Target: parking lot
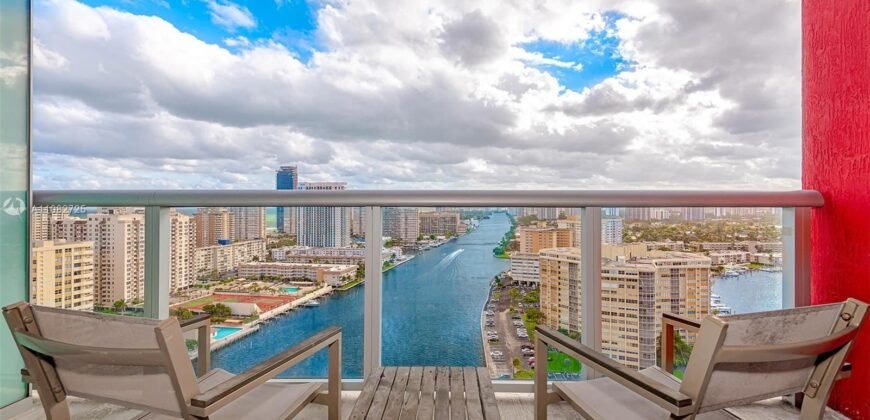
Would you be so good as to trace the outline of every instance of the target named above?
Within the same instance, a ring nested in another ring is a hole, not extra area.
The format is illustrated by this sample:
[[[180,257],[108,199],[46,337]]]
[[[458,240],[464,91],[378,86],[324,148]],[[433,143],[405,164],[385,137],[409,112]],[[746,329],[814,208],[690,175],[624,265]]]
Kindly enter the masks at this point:
[[[519,359],[519,369],[528,370],[533,365],[534,361],[533,343],[529,340],[529,335],[522,321],[522,313],[525,304],[514,299],[512,304],[510,289],[517,289],[519,293],[514,292],[515,296],[521,297],[530,290],[512,286],[494,289],[490,300],[487,304],[484,315],[484,329],[485,347],[487,354],[487,360],[491,362],[490,369],[494,377],[513,377],[515,370],[513,364],[514,359]],[[514,311],[510,312],[513,305]]]

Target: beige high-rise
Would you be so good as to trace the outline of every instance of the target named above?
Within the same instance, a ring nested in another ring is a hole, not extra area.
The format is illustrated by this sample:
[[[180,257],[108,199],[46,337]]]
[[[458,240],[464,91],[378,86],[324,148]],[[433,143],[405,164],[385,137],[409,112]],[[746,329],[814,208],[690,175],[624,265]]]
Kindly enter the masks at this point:
[[[108,212],[112,214],[90,214],[87,220],[68,218],[56,222],[53,226],[53,237],[70,241],[92,241],[94,245],[95,306],[110,307],[116,300],[123,300],[130,303],[135,300],[142,301],[144,297],[144,216],[140,214],[119,214],[115,212]]]
[[[581,297],[580,249],[569,247],[539,249],[540,290],[540,307],[543,317],[542,324],[555,329],[563,329],[572,332],[580,332],[581,324]]]
[[[219,241],[228,241],[232,239],[234,217],[226,208],[200,208],[194,215],[196,238],[195,244],[197,248],[202,247],[217,245]]]
[[[573,247],[575,243],[575,226],[560,228],[528,226],[520,226],[517,232],[520,248],[519,252],[532,253],[538,253],[541,249],[552,248],[556,248]]]
[[[230,207],[228,210],[232,219],[230,223],[231,227],[230,238],[233,241],[241,241],[262,239],[266,239],[265,216],[265,209],[261,207]]]
[[[195,254],[196,228],[193,217],[173,211],[171,217],[171,249],[170,253],[171,262],[170,291],[176,291],[180,289],[185,289],[193,285],[195,280]]]
[[[420,234],[419,223],[419,214],[417,208],[405,208],[389,207],[383,209],[383,235],[388,236],[401,245],[413,245]]]
[[[656,365],[656,340],[661,330],[661,316],[664,311],[698,319],[710,313],[710,258],[701,255],[677,252],[651,251],[649,257],[632,259],[620,259],[608,261],[602,266],[602,350],[612,358],[632,368],[642,369]],[[686,337],[690,344],[694,342],[694,334]]]
[[[37,305],[68,309],[91,311],[94,307],[94,243],[89,241],[77,242],[40,240],[34,242],[31,256],[32,260],[30,290],[30,302]]]
[[[448,234],[456,235],[459,231],[460,219],[459,213],[451,212],[420,212],[418,216],[419,218],[419,233],[425,236],[435,235],[438,236],[444,236]]]

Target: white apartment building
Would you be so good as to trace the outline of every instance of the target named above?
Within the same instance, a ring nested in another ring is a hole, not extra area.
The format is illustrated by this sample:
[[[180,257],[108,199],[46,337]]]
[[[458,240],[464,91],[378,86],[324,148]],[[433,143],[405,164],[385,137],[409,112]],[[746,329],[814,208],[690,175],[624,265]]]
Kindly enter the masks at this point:
[[[720,251],[715,251],[708,253],[713,265],[741,264],[750,262],[750,253],[745,251],[731,250],[724,250]]]
[[[316,247],[300,246],[289,246],[271,249],[270,253],[273,260],[276,261],[300,263],[318,263],[347,265],[351,264],[356,265],[364,263],[365,253],[365,248],[341,247],[336,248],[326,247]],[[404,256],[401,247],[392,247],[390,248],[382,248],[382,261],[386,262],[392,259],[398,260]]]
[[[601,220],[601,239],[603,244],[613,244],[615,245],[622,244],[623,240],[623,218],[606,218]]]
[[[272,276],[295,281],[306,281],[322,283],[332,286],[337,286],[354,279],[357,269],[357,265],[314,264],[308,263],[270,262],[251,262],[239,265],[239,275],[246,278],[252,279],[264,276]]]
[[[90,241],[94,243],[95,306],[110,307],[116,300],[123,300],[129,303],[135,300],[142,301],[144,296],[144,215],[110,209],[102,214],[90,214],[86,220],[68,218],[55,222],[52,237],[69,241]]]
[[[522,285],[537,285],[540,280],[540,272],[539,255],[536,253],[530,253],[516,252],[511,254],[511,259],[510,274],[513,281]]]
[[[193,285],[195,281],[195,258],[196,228],[193,217],[173,211],[171,217],[170,233],[171,237],[170,253],[171,263],[170,290],[174,292],[180,289],[185,289]]]
[[[34,241],[31,256],[31,263],[30,302],[33,304],[58,308],[88,311],[94,310],[94,243],[89,241],[75,242],[42,240]]]
[[[351,207],[301,207],[295,209],[297,215],[296,222],[297,244],[316,247],[348,247],[351,242]],[[334,191],[345,190],[348,185],[344,182],[305,182],[299,184],[298,189],[308,191]]]
[[[265,209],[261,207],[227,207],[231,219],[230,224],[231,228],[230,239],[234,241],[257,240],[266,238],[265,218]]]
[[[195,272],[197,276],[215,272],[221,274],[229,272],[234,270],[242,264],[255,260],[264,261],[266,254],[266,244],[264,240],[253,240],[230,243],[226,245],[218,245],[196,248],[194,252],[194,262]]]
[[[389,237],[404,246],[410,246],[415,244],[420,232],[418,208],[408,208],[388,207],[383,209],[383,235]]]
[[[769,253],[755,253],[751,255],[750,260],[754,263],[780,267],[783,265],[783,261],[782,252],[771,252]]]
[[[53,232],[52,227],[54,223],[65,218],[69,215],[69,208],[63,207],[53,207],[55,206],[42,207],[34,206],[31,210],[31,241],[38,241],[49,240],[53,239]]]

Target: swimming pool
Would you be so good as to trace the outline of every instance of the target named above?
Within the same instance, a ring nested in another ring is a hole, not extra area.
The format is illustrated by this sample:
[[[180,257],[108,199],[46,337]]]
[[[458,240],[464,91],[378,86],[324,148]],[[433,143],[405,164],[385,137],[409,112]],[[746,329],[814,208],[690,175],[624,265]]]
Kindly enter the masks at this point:
[[[217,326],[219,327],[213,327],[214,331],[212,337],[212,338],[216,340],[220,340],[225,338],[242,330],[242,328],[227,327],[223,327]]]
[[[286,293],[297,293],[299,290],[299,288],[297,287],[286,287],[282,289]]]

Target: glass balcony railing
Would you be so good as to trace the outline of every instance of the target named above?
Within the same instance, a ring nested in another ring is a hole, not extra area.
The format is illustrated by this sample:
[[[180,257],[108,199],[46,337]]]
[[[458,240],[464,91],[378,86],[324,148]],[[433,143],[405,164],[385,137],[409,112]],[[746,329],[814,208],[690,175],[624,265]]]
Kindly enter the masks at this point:
[[[709,313],[751,312],[807,304],[807,208],[823,204],[817,192],[631,192],[391,191],[34,192],[37,205],[87,207],[87,211],[47,218],[50,228],[34,229],[34,262],[44,252],[45,267],[34,270],[34,303],[151,317],[213,315],[206,347],[195,328],[186,333],[192,359],[239,373],[331,325],[343,330],[343,376],[351,383],[378,366],[486,366],[499,390],[530,389],[536,364],[546,363],[549,379],[581,379],[588,372],[575,360],[550,348],[545,355],[534,353],[534,326],[545,325],[599,350],[629,367],[640,369],[662,362],[678,374],[691,349],[695,333],[681,321],[661,321],[667,312],[696,321]],[[73,295],[42,285],[40,276],[55,278],[54,254],[95,268]],[[326,377],[326,354],[321,354],[279,376],[284,379]],[[110,257],[120,251],[132,253],[125,268],[109,263]],[[277,205],[282,206],[283,232],[276,231]],[[124,229],[100,229],[99,224],[121,223]],[[51,295],[44,303],[37,294]]]

